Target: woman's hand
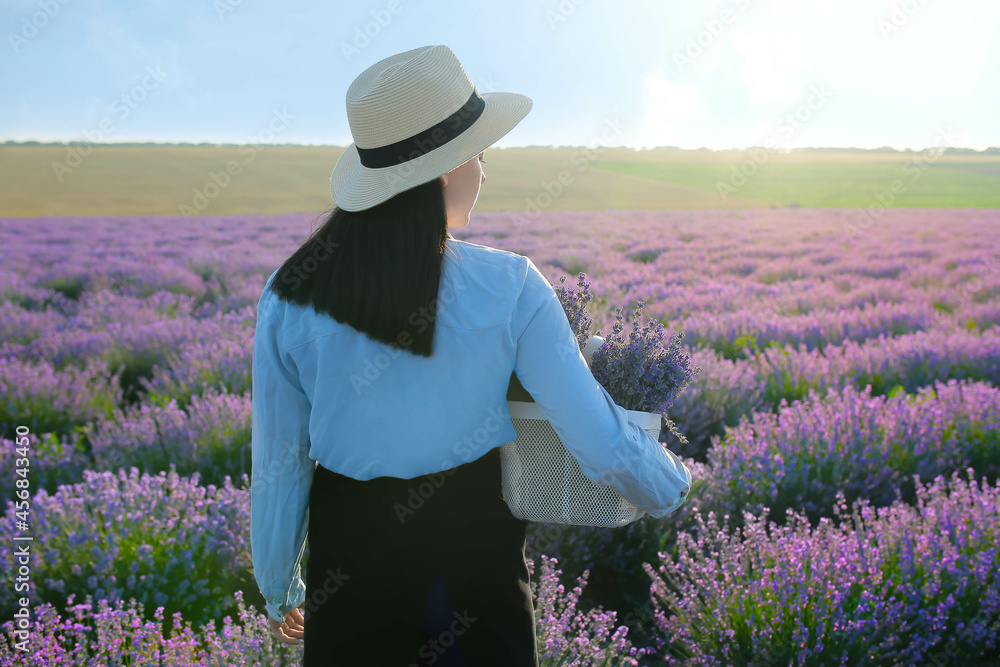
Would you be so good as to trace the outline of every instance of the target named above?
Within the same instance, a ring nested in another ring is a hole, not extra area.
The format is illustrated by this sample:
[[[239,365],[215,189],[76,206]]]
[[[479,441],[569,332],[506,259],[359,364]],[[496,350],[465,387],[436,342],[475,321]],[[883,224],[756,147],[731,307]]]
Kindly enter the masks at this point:
[[[303,604],[286,615],[283,622],[279,622],[268,615],[268,621],[272,635],[284,643],[291,645],[296,645],[301,644],[304,636],[304,617],[299,610],[304,608],[304,601]]]

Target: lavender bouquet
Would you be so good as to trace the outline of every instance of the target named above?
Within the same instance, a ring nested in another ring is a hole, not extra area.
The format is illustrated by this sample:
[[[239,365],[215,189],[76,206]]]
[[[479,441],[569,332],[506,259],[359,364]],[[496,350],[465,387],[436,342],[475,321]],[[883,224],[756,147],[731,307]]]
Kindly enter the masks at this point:
[[[683,332],[678,332],[665,341],[667,337],[663,324],[655,320],[648,320],[643,327],[640,323],[644,303],[640,299],[633,313],[632,331],[623,336],[622,308],[616,308],[616,321],[612,331],[590,358],[590,367],[595,377],[617,404],[627,410],[658,413],[662,416],[669,431],[684,444],[687,440],[665,413],[701,369],[690,365],[690,355],[682,348]],[[560,278],[560,284],[554,287],[582,352],[591,338],[590,329],[594,320],[587,314],[587,306],[593,299],[585,273],[581,272],[578,277],[578,290],[565,287],[565,276]],[[513,374],[507,400],[534,402]]]

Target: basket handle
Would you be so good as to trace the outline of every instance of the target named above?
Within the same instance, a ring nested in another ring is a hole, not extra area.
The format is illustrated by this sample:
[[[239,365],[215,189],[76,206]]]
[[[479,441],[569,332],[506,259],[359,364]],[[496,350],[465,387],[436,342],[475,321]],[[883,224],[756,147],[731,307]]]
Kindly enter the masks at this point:
[[[591,362],[593,353],[604,344],[605,340],[603,337],[597,336],[592,336],[586,344],[583,350],[583,355],[589,368]]]

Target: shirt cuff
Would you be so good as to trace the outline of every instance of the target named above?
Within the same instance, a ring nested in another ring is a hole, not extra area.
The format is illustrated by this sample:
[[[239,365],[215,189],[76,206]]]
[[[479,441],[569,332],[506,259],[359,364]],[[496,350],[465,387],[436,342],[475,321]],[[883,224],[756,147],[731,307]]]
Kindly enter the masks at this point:
[[[675,498],[674,502],[666,508],[660,509],[648,509],[640,508],[652,517],[657,519],[662,518],[675,512],[685,503],[688,497],[693,483],[693,479],[689,468],[678,458],[677,460],[683,471],[685,480],[684,485],[680,490]]]
[[[266,600],[266,609],[270,618],[283,622],[285,616],[304,602],[305,598],[305,584],[300,575],[297,575],[294,579],[292,584],[284,600]]]

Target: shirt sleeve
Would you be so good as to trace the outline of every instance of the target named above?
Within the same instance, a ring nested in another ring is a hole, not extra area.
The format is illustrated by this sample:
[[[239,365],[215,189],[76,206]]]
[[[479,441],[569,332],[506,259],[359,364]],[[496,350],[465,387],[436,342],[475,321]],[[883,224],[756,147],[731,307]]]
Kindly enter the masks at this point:
[[[251,485],[251,554],[254,577],[266,602],[269,617],[280,620],[305,601],[305,585],[300,574],[308,525],[308,501],[315,465],[309,455],[309,422],[311,405],[300,384],[294,362],[279,350],[276,336],[278,320],[277,296],[266,289],[258,304],[252,363],[252,462]]]
[[[594,482],[611,488],[628,501],[657,519],[674,511],[686,500],[691,487],[691,473],[682,461],[642,428],[628,419],[625,409],[615,404],[606,390],[593,376],[554,289],[529,258],[523,258],[524,282],[513,313],[511,327],[516,343],[515,373],[522,385],[531,395],[567,449],[578,462],[582,473]]]

